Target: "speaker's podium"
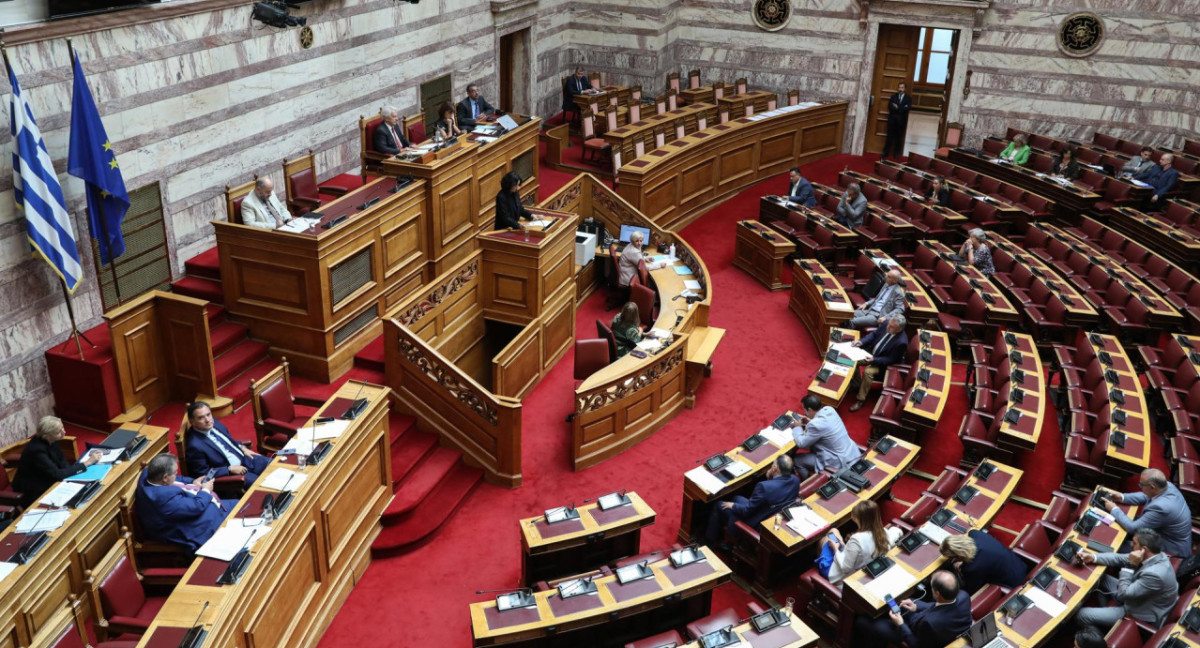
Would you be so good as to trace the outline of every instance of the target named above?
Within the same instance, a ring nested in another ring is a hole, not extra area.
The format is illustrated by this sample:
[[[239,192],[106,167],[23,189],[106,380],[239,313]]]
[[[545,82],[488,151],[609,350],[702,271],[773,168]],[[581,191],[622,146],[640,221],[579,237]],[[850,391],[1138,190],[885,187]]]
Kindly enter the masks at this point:
[[[532,209],[533,221],[521,223],[521,229],[499,230],[480,234],[476,239],[483,256],[482,304],[488,318],[524,326],[541,316],[562,298],[574,302],[574,254],[576,215],[541,209]]]

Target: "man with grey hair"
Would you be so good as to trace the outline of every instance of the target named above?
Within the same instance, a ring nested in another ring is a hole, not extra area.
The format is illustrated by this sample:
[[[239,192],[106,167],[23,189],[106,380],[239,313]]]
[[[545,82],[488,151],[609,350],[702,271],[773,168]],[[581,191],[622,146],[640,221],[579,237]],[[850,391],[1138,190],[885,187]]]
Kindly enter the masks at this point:
[[[1192,554],[1191,539],[1191,513],[1185,500],[1177,486],[1169,481],[1161,470],[1150,468],[1141,473],[1138,484],[1140,492],[1126,493],[1106,493],[1105,508],[1119,525],[1128,532],[1134,533],[1141,529],[1154,529],[1161,537],[1164,552],[1177,557],[1186,558]],[[1141,506],[1137,519],[1131,519],[1118,507],[1117,503]]]
[[[56,483],[85,471],[87,467],[97,463],[100,458],[100,450],[89,451],[79,462],[73,462],[68,459],[59,446],[65,435],[64,425],[58,417],[46,416],[39,419],[36,435],[28,441],[22,450],[16,473],[13,480],[13,488],[22,494],[20,501],[22,508],[28,509],[48,490]]]
[[[381,108],[382,123],[375,128],[373,140],[373,146],[376,152],[391,155],[398,154],[411,145],[403,133],[400,122],[398,109],[391,105]]]
[[[852,379],[852,389],[854,381],[858,381],[856,402],[849,408],[851,412],[861,409],[864,405],[874,379],[884,373],[889,366],[903,361],[908,344],[908,339],[905,329],[907,323],[904,315],[895,315],[888,320],[885,326],[878,327],[861,339],[854,342],[852,346],[864,348],[870,354],[863,361],[862,374],[855,373]]]
[[[280,202],[274,193],[274,183],[270,178],[265,176],[257,179],[253,190],[243,198],[241,206],[241,214],[242,224],[257,228],[272,230],[277,229],[292,220],[292,216],[284,204]]]
[[[859,183],[851,183],[847,188],[836,208],[835,220],[847,228],[854,228],[862,225],[868,202],[862,193]]]
[[[1121,567],[1119,580],[1106,575],[1100,585],[1102,604],[1106,594],[1121,605],[1115,606],[1081,608],[1076,617],[1077,624],[1083,628],[1091,627],[1103,634],[1127,615],[1150,624],[1155,628],[1161,627],[1178,600],[1178,583],[1169,558],[1162,550],[1162,539],[1158,533],[1148,528],[1141,528],[1133,536],[1132,549],[1128,554],[1106,553],[1098,554],[1081,550],[1076,557],[1083,564]]]
[[[875,297],[864,302],[860,308],[855,310],[849,322],[850,327],[858,329],[882,325],[885,320],[904,314],[906,306],[903,287],[899,285],[903,275],[898,268],[893,267],[886,272],[883,286]]]

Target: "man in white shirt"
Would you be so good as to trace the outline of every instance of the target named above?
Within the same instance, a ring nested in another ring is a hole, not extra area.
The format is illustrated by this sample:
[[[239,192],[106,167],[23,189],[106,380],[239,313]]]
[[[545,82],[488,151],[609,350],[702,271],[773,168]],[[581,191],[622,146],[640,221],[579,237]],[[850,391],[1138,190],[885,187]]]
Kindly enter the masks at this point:
[[[260,177],[256,181],[254,190],[244,197],[241,207],[242,224],[257,228],[272,230],[277,229],[292,220],[292,216],[284,205],[278,199],[273,192],[274,188],[273,181],[267,177]]]

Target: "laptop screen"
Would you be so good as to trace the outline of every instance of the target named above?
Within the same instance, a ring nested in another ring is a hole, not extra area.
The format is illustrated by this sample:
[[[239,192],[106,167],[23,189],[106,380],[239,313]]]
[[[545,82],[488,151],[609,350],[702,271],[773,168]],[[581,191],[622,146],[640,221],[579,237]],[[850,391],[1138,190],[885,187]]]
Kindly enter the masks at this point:
[[[973,648],[980,648],[997,637],[998,633],[995,614],[985,614],[982,618],[972,626],[969,632],[969,637],[970,643]]]

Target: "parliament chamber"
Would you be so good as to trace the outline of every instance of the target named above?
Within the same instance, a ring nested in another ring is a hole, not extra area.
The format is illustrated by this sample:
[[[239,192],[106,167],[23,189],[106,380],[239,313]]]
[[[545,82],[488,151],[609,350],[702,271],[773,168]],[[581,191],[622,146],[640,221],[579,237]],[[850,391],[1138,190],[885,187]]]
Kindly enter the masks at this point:
[[[556,5],[535,0],[447,3],[383,0],[41,0],[0,9],[12,126],[0,263],[0,648],[131,648],[425,646],[1068,648],[1185,648],[1200,637],[1200,177],[1194,79],[1200,67],[1200,0],[1120,7],[1072,0],[1047,7],[1018,0],[836,0]]]

